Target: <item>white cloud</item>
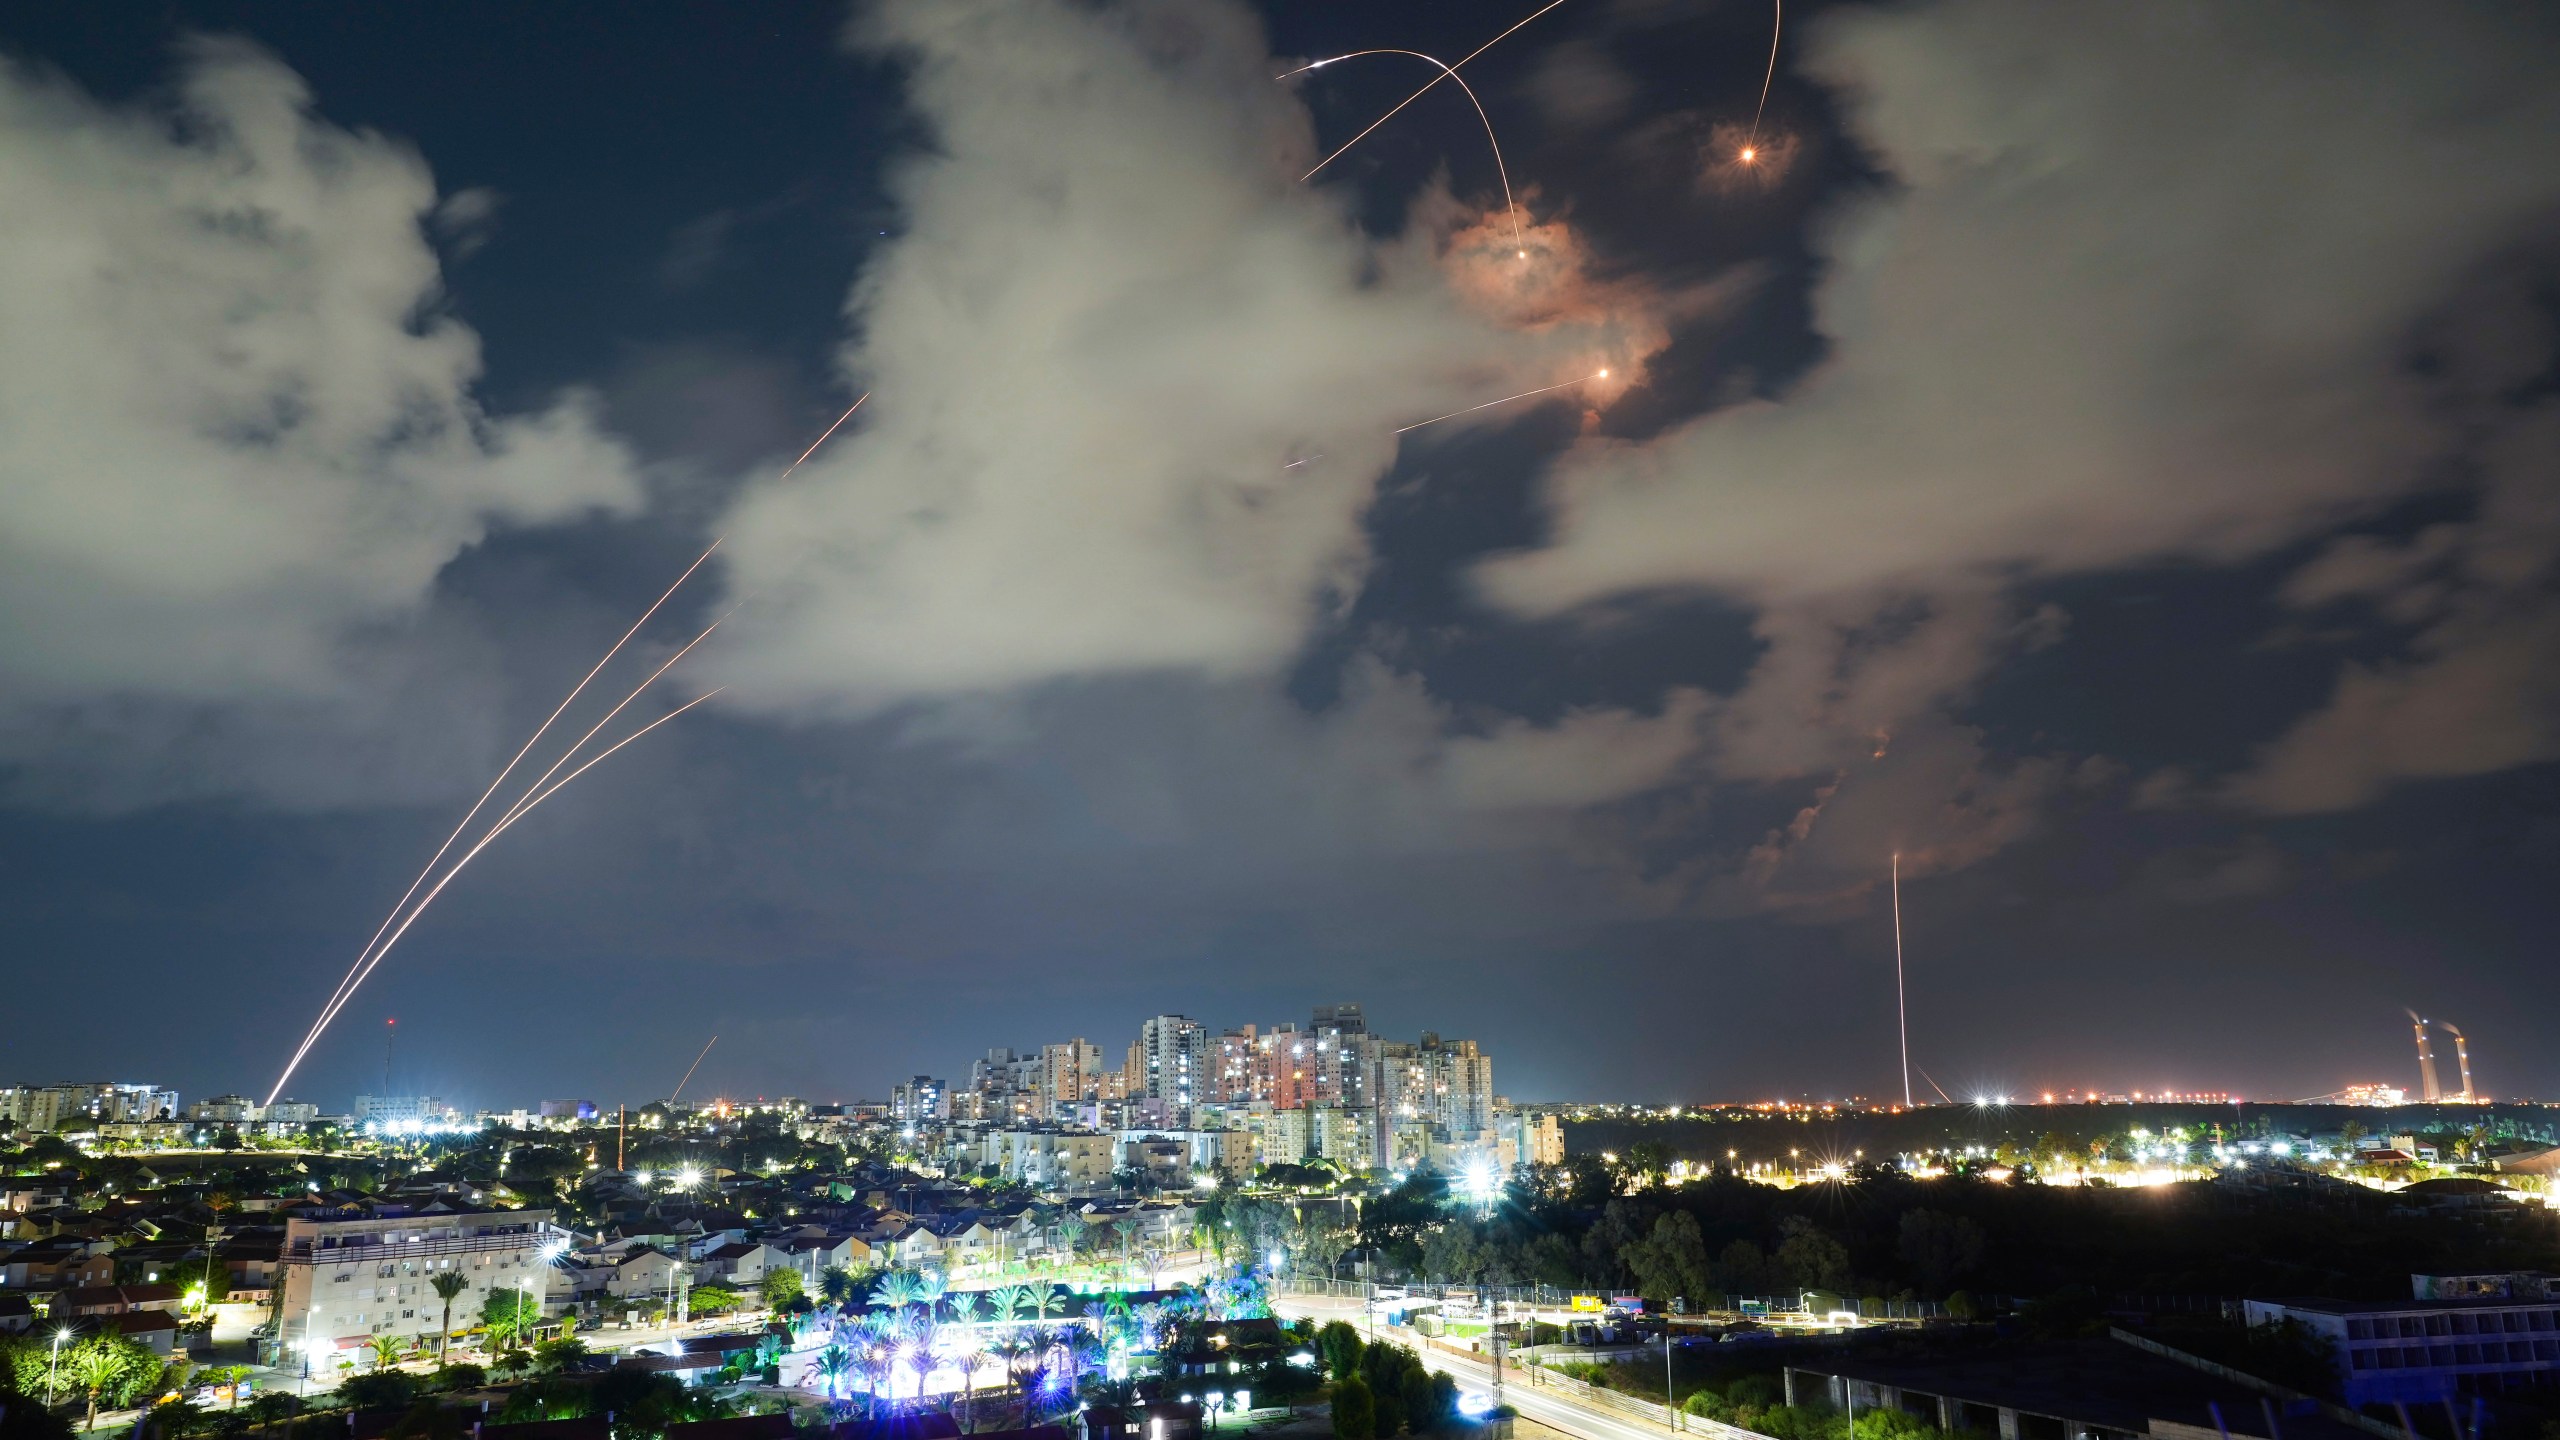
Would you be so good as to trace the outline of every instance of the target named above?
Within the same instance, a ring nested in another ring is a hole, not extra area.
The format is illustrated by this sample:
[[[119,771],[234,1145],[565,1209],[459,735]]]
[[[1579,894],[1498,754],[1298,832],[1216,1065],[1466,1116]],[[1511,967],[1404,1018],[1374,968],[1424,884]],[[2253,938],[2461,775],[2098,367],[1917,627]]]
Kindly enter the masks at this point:
[[[1648,584],[1707,584],[1772,597],[1939,581],[1968,571],[2086,569],[2172,553],[2242,556],[2414,479],[2410,467],[2435,441],[2396,371],[2408,330],[2482,256],[2548,216],[2560,190],[2547,150],[2560,110],[2528,43],[2481,13],[2388,6],[2227,6],[2199,3],[2061,8],[2000,0],[1953,0],[1925,7],[1841,13],[1816,33],[1814,67],[1846,96],[1852,127],[1895,182],[1832,225],[1816,319],[1835,356],[1783,403],[1719,411],[1651,444],[1587,444],[1558,478],[1559,543],[1491,569],[1492,592],[1526,611],[1551,611]]]
[[[1505,720],[1482,735],[1455,737],[1446,743],[1446,781],[1461,804],[1489,809],[1589,807],[1661,787],[1700,746],[1699,722],[1711,702],[1701,691],[1673,691],[1658,714],[1648,716],[1611,708],[1576,709],[1543,727],[1519,719]]]
[[[1296,182],[1312,153],[1305,114],[1273,74],[1258,28],[1239,6],[1195,3],[1088,6],[906,1],[869,10],[857,42],[906,58],[912,99],[935,139],[897,182],[906,224],[856,288],[845,370],[874,394],[858,429],[785,484],[753,487],[728,521],[736,588],[753,599],[725,665],[749,705],[851,710],[897,698],[991,692],[1059,677],[1167,670],[1222,677],[1266,673],[1295,651],[1313,620],[1359,585],[1366,559],[1360,523],[1400,425],[1584,371],[1595,339],[1573,322],[1518,330],[1471,311],[1446,282],[1430,234],[1382,243],[1361,236],[1328,193]]]
[[[421,226],[438,205],[426,167],[404,147],[317,120],[300,80],[264,54],[235,42],[191,43],[180,88],[167,110],[105,108],[56,80],[0,70],[0,344],[0,611],[12,617],[0,642],[0,741],[20,759],[44,758],[21,747],[83,728],[83,714],[161,717],[131,726],[101,718],[91,733],[150,734],[199,706],[312,710],[374,704],[346,650],[350,637],[412,624],[439,568],[496,521],[539,522],[635,500],[627,461],[575,396],[540,416],[493,418],[470,395],[479,364],[476,336],[436,310],[439,273]],[[144,771],[167,763],[164,754],[132,757]]]
[[[1868,739],[1953,710],[2005,655],[2038,642],[1999,598],[2018,580],[2184,556],[2216,561],[2258,555],[2423,484],[2457,436],[2406,363],[2416,329],[2487,257],[2542,232],[2560,202],[2560,172],[2548,162],[2560,104],[2540,65],[2554,38],[2549,14],[2510,8],[2168,4],[2105,7],[1951,0],[1923,6],[1834,12],[1814,34],[1809,65],[1843,96],[1852,131],[1889,177],[1827,227],[1815,316],[1831,355],[1782,402],[1722,409],[1648,442],[1585,441],[1553,478],[1554,542],[1484,567],[1485,593],[1521,614],[1549,615],[1661,587],[1708,587],[1756,606],[1766,650],[1745,687],[1708,727],[1716,775],[1727,778],[1850,776]],[[2306,595],[2345,583],[2377,557],[2348,556],[2302,582]],[[1979,784],[1978,766],[1952,765],[1948,785]]]

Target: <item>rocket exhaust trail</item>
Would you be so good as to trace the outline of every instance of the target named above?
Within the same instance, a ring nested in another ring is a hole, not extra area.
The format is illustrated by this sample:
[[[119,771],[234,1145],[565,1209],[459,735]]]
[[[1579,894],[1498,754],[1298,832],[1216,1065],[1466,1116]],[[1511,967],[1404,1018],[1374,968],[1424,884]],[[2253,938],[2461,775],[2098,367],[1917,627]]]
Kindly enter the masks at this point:
[[[354,982],[359,987],[444,888],[478,855],[525,814],[614,753],[721,692],[721,687],[698,696],[624,738],[528,799],[499,822],[459,858],[417,902],[384,941]],[[354,986],[324,1015],[321,1024],[324,1028],[352,997]]]
[[[1507,168],[1488,114],[1475,93],[1452,67],[1432,56],[1416,51],[1394,48],[1376,48],[1346,53],[1311,63],[1274,78],[1281,81],[1344,60],[1372,55],[1401,55],[1419,59],[1440,68],[1444,78],[1456,83],[1479,115],[1495,161],[1515,236],[1515,248],[1520,258],[1526,259],[1525,240],[1519,211],[1507,178]]]
[[[1740,157],[1748,164],[1756,158],[1756,142],[1771,84],[1774,78],[1774,66],[1778,53],[1783,24],[1783,0],[1773,0],[1773,26],[1771,47],[1762,90],[1756,107],[1749,138]]]
[[[665,1103],[671,1107],[682,1092],[718,1038],[715,1033],[710,1039],[681,1079]]]
[[[1465,415],[1507,404],[1515,401],[1574,387],[1607,377],[1609,372],[1603,369],[1592,375],[1505,397],[1398,428],[1390,433],[1398,435]]]
[[[1562,4],[1565,0],[1551,0],[1548,4],[1509,27],[1453,65],[1444,67],[1446,74],[1434,78],[1319,162],[1301,177],[1301,182],[1311,178],[1402,110],[1447,78],[1454,78],[1456,70],[1481,55],[1508,36]]]
[[[377,947],[387,947],[385,935],[436,869],[491,798],[553,725],[586,688],[663,606],[720,547],[726,537],[716,539],[643,613],[564,698],[498,774],[457,824],[401,898],[390,910],[349,971],[341,980],[324,1006],[321,1019],[315,1023],[294,1052],[267,1098],[267,1103],[272,1104],[301,1062],[315,1045],[328,1025],[351,995],[354,989],[379,961]],[[776,477],[777,481],[786,478],[800,467],[867,401],[870,392],[866,391],[831,423],[809,447]],[[529,790],[482,841],[483,845],[524,810],[557,789],[556,785],[537,794],[533,788]],[[592,728],[571,751],[571,755],[597,732]],[[544,778],[557,771],[559,767],[556,763]],[[702,637],[697,637],[693,644],[699,644]],[[445,878],[450,880],[452,872],[448,871]],[[565,763],[569,756],[563,756],[561,763]],[[536,781],[537,790],[543,781]],[[658,673],[663,673],[665,667],[661,666]],[[616,706],[616,713],[624,707]],[[416,918],[413,910],[409,918]],[[685,652],[679,651],[677,659]],[[627,697],[623,705],[630,703]],[[577,773],[583,773],[583,765]]]
[[[376,944],[497,790],[580,694],[662,607],[719,548],[725,536],[716,539],[645,611],[570,691],[489,784],[387,914],[329,1000],[332,1007],[344,998]],[[272,1105],[304,1053],[319,1037],[321,1026],[313,1027],[265,1102]]]
[[[568,764],[591,739],[643,693],[661,676],[719,627],[720,621],[716,621],[664,662],[610,710],[527,788],[526,792],[505,810],[482,844],[509,825],[542,796],[549,794],[543,787],[564,765]],[[373,952],[342,985],[340,992],[332,997],[303,1043],[289,1062],[286,1071],[286,1079],[316,1043],[319,1037],[353,995],[354,991],[371,972],[380,959],[380,952]],[[417,902],[417,910],[422,911],[443,887],[443,881],[439,881],[435,888]],[[278,1085],[279,1092],[285,1079],[280,1078]],[[386,952],[389,945],[386,941],[381,948]],[[412,911],[409,918],[414,920],[416,912]],[[448,880],[452,877],[449,871],[444,878]],[[394,918],[401,913],[395,908]]]
[[[1897,1004],[1898,1026],[1901,1040],[1902,1076],[1906,1108],[1914,1107],[1907,1027],[1907,991],[1905,987],[1902,924],[1899,902],[1899,851],[1893,854],[1892,905],[1897,981]]]
[[[530,796],[579,753],[588,742],[664,674],[712,634],[729,617],[725,614],[662,663],[564,752],[501,817],[501,822],[512,819]]]

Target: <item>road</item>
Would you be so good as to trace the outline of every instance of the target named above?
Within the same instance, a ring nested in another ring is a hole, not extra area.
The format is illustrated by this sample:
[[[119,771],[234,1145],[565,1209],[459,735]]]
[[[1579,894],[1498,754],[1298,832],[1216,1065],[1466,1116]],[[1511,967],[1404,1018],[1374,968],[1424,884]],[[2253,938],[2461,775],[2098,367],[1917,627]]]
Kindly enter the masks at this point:
[[[1557,1391],[1526,1383],[1520,1366],[1506,1367],[1503,1400],[1523,1415],[1580,1440],[1669,1440],[1674,1433],[1666,1427],[1626,1414],[1587,1405]],[[1389,1337],[1412,1346],[1427,1369],[1448,1373],[1468,1391],[1490,1393],[1490,1368],[1423,1343],[1414,1334],[1389,1330]],[[1360,1301],[1291,1295],[1274,1300],[1274,1310],[1285,1318],[1346,1319],[1368,1331]]]

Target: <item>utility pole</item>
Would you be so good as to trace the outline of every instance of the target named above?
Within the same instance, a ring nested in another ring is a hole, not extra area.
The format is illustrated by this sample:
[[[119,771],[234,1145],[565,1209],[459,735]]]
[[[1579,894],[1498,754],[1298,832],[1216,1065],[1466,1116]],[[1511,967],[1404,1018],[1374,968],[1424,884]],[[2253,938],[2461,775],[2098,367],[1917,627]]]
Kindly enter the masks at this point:
[[[617,1172],[625,1171],[627,1167],[626,1156],[627,1127],[627,1105],[618,1106],[617,1133]]]

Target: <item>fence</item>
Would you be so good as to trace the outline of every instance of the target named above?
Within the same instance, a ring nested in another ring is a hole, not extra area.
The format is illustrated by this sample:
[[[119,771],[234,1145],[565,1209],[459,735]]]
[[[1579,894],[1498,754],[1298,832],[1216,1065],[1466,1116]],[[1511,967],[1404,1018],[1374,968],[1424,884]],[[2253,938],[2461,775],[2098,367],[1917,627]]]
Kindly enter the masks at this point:
[[[1716,1440],[1767,1440],[1756,1432],[1693,1415],[1675,1412],[1665,1403],[1650,1401],[1537,1367],[1526,1369],[1531,1385],[1540,1392],[1550,1392],[1587,1408],[1615,1412],[1693,1434],[1709,1436]]]
[[[1382,1290],[1397,1291],[1408,1297],[1470,1307],[1483,1304],[1568,1311],[1578,1299],[1588,1306],[1605,1305],[1613,1297],[1601,1291],[1562,1289],[1550,1286],[1505,1286],[1453,1285],[1418,1282],[1385,1285],[1317,1277],[1291,1277],[1280,1285],[1281,1293],[1364,1300]],[[1710,1298],[1717,1303],[1689,1305],[1682,1313],[1691,1318],[1745,1314],[1788,1316],[1809,1314],[1805,1294],[1760,1296],[1719,1295]],[[1892,1300],[1870,1297],[1851,1301],[1844,1297],[1841,1304],[1868,1320],[1919,1320],[1945,1317],[1945,1306],[1937,1301]]]

